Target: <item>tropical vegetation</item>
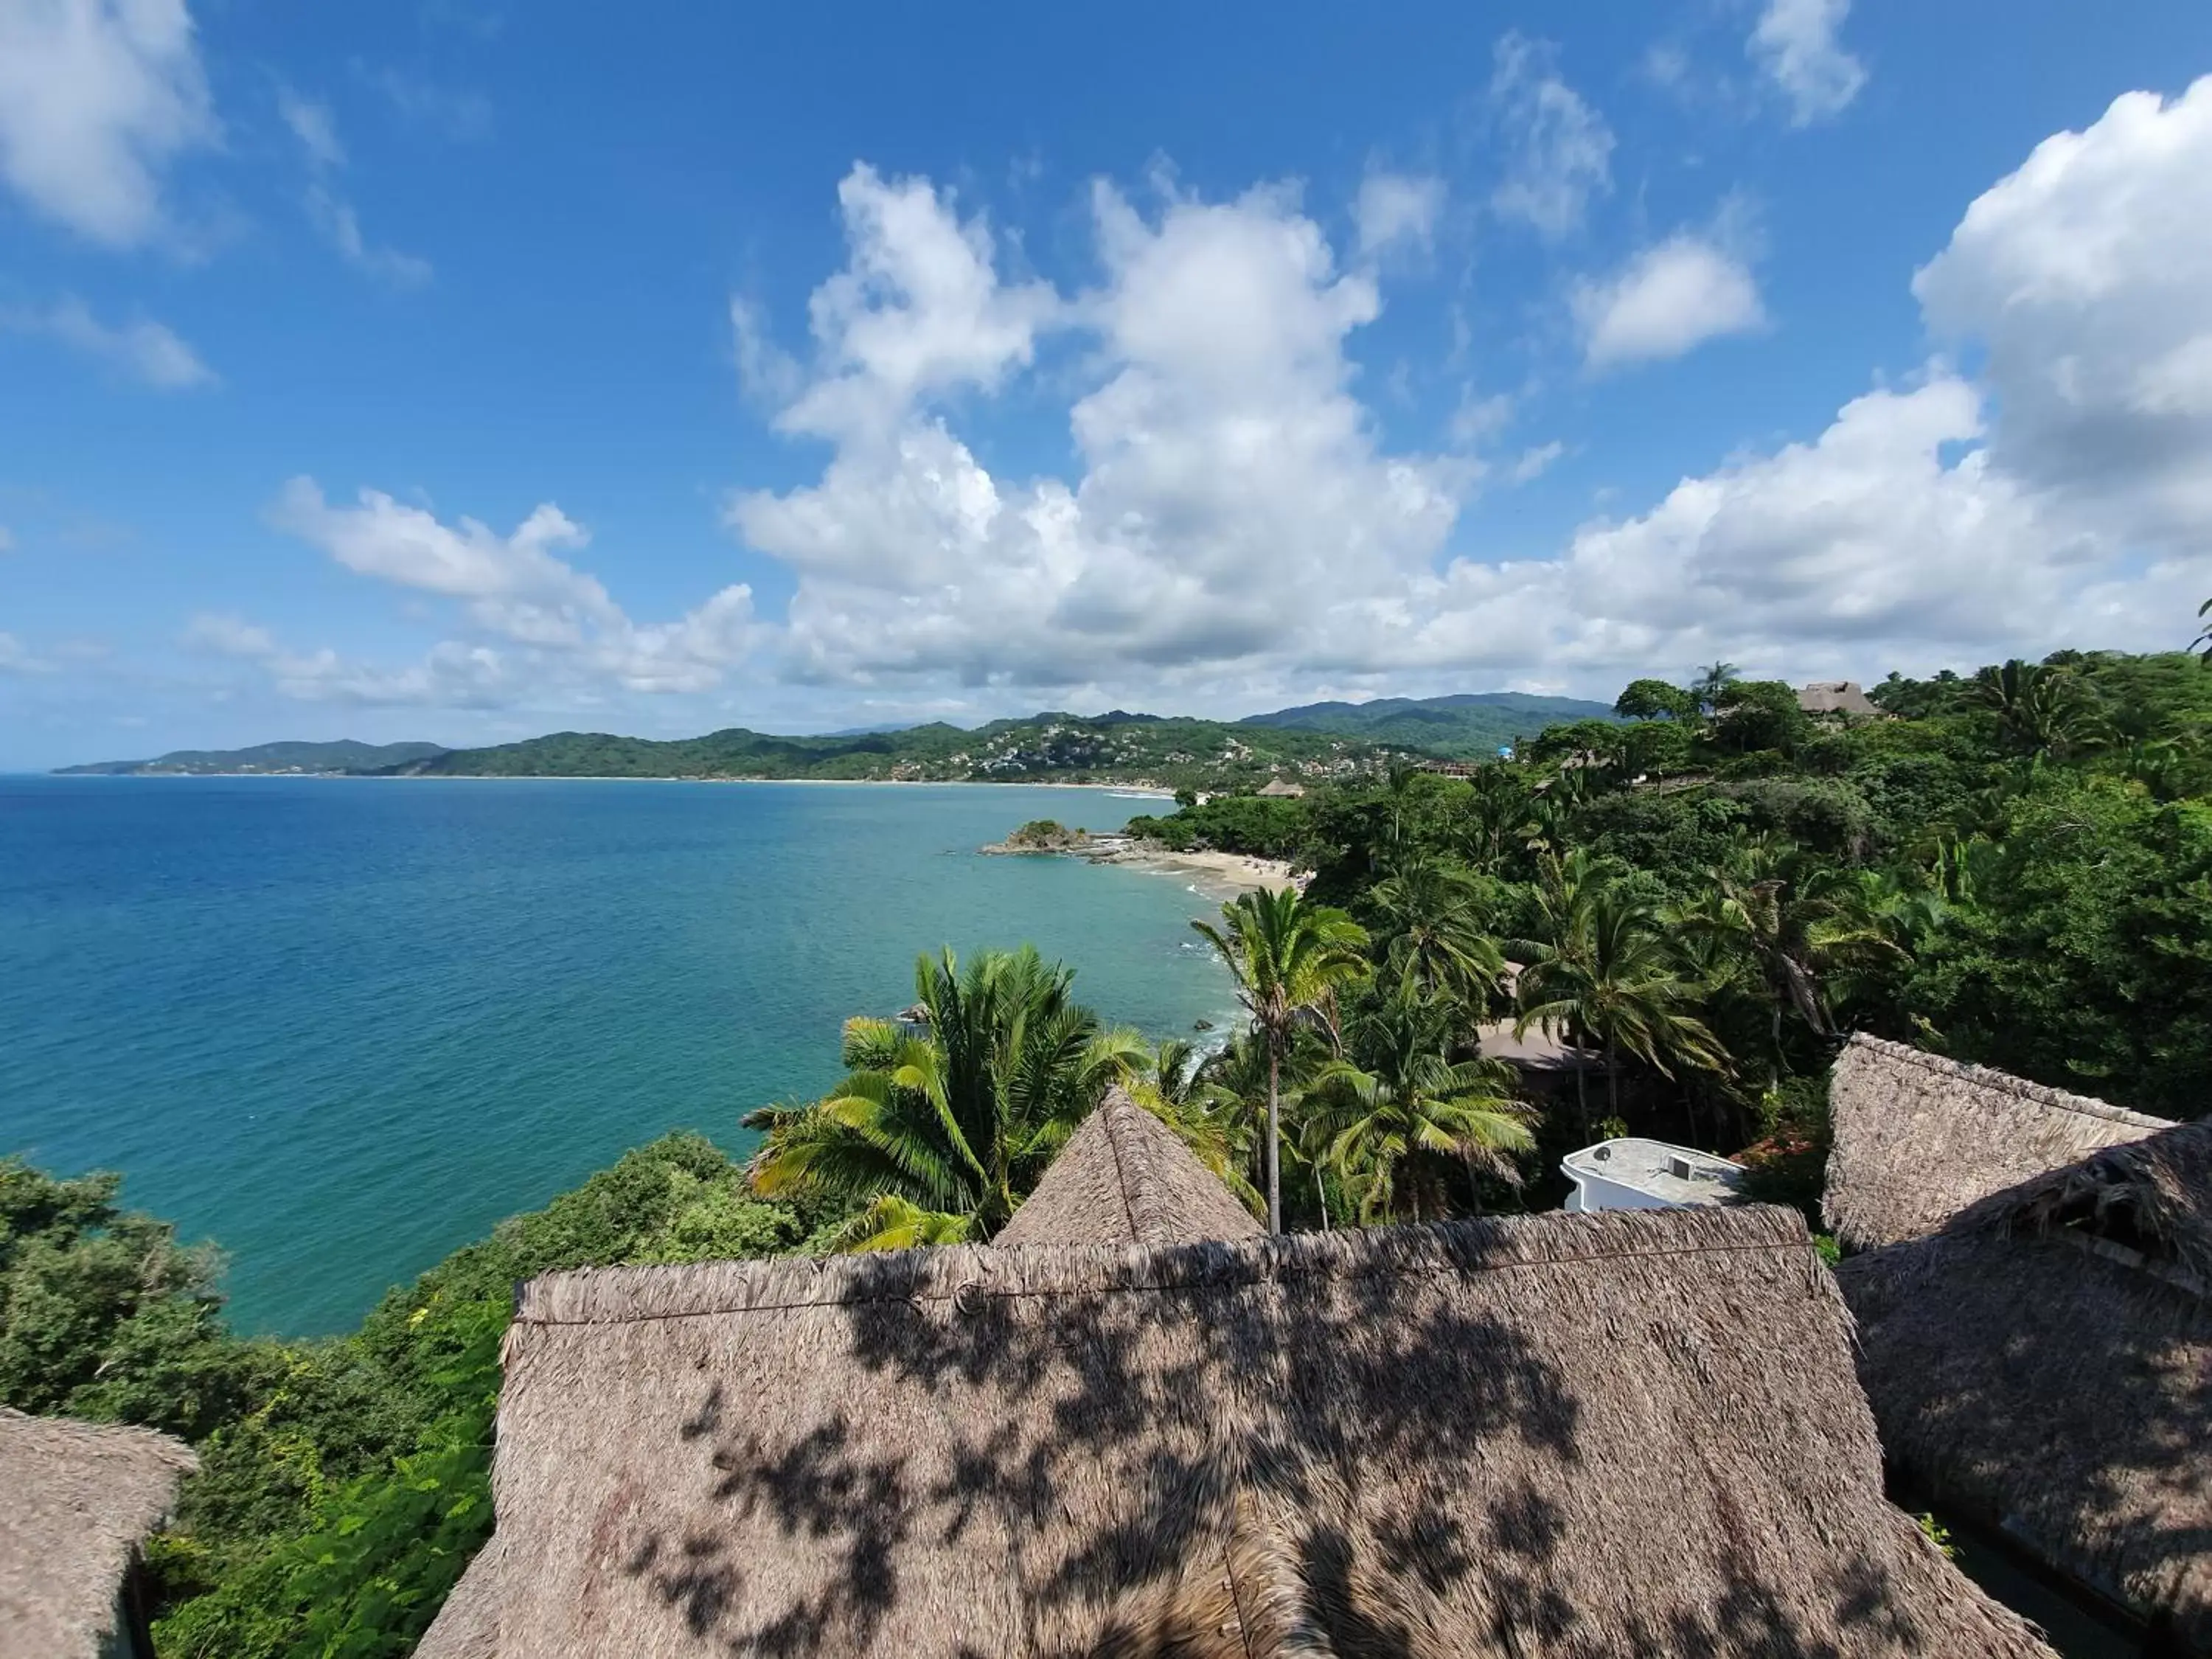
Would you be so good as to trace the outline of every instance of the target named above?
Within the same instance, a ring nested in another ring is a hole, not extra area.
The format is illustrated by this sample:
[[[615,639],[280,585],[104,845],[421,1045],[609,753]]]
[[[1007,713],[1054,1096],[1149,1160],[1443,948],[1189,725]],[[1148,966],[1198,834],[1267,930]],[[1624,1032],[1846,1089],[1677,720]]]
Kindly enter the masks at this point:
[[[1808,716],[1790,689],[1716,663],[1684,684],[1637,680],[1605,719],[1572,719],[1482,764],[1439,769],[1385,757],[1317,777],[1303,797],[1258,796],[1267,769],[1132,827],[1162,842],[1291,859],[1304,888],[1245,895],[1198,927],[1235,984],[1247,1018],[1217,1041],[1147,1043],[1078,1001],[1072,971],[1028,950],[922,957],[911,1009],[848,1023],[839,1080],[817,1097],[759,1109],[745,1121],[759,1143],[742,1164],[696,1134],[661,1139],[391,1292],[353,1334],[316,1341],[240,1338],[224,1322],[218,1255],[124,1204],[113,1176],[64,1180],[0,1159],[0,1404],[155,1425],[193,1442],[202,1463],[149,1556],[167,1656],[397,1656],[408,1652],[490,1525],[488,1473],[498,1350],[515,1280],[553,1268],[987,1240],[1006,1223],[1107,1087],[1124,1087],[1278,1231],[1433,1218],[1556,1203],[1559,1155],[1597,1136],[1645,1133],[1739,1157],[1770,1195],[1814,1202],[1825,1149],[1825,1069],[1845,1034],[1863,1029],[2166,1115],[2197,1115],[2212,1083],[2212,683],[2210,638],[2160,656],[2069,653],[1875,686],[1877,717]],[[1504,1062],[1544,1038],[1564,1065],[1538,1070]]]
[[[762,1108],[743,1120],[764,1139],[750,1168],[756,1191],[767,1197],[802,1197],[853,1212],[836,1241],[841,1248],[883,1249],[987,1238],[1002,1226],[1107,1087],[1152,1062],[1151,1052],[1133,1030],[1103,1029],[1096,1013],[1073,1001],[1072,969],[1043,962],[1032,946],[1017,951],[978,953],[963,968],[950,951],[917,963],[915,1005],[898,1019],[854,1018],[844,1028],[845,1079],[818,1101]]]

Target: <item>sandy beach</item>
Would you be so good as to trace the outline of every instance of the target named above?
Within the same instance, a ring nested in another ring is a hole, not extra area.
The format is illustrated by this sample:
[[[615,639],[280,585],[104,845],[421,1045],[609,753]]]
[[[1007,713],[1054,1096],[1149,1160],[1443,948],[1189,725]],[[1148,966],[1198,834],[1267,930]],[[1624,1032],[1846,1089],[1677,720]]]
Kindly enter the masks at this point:
[[[1099,854],[1080,854],[1100,863],[1109,863],[1168,875],[1186,876],[1201,890],[1229,896],[1253,890],[1277,890],[1296,884],[1289,863],[1215,851],[1176,852],[1165,849],[1130,848]]]

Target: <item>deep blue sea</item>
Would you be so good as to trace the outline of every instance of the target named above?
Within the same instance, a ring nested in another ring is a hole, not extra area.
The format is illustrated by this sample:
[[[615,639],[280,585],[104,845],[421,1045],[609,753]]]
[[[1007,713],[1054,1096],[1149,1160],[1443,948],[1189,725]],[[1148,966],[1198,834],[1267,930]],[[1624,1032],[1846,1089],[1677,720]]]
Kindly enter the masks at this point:
[[[1165,1036],[1228,1008],[1227,983],[1186,925],[1216,905],[1173,878],[1064,860],[980,857],[975,848],[1031,817],[1116,827],[1143,804],[1097,792],[1004,787],[727,786],[647,782],[0,777],[0,1146],[58,1173],[121,1170],[126,1199],[225,1249],[233,1321],[241,1330],[307,1336],[348,1328],[386,1288],[670,1127],[693,1127],[740,1152],[740,1113],[832,1083],[842,1020],[908,1003],[918,951],[1032,943],[1078,969],[1078,994],[1110,1019]]]

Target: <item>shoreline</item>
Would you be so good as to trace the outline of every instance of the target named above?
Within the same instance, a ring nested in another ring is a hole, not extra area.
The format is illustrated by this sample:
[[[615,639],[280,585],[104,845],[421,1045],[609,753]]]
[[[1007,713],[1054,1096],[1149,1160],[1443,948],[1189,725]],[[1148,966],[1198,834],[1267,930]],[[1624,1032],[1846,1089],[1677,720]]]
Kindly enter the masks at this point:
[[[1252,890],[1279,890],[1297,885],[1289,862],[1215,851],[1176,852],[1167,849],[1124,848],[1096,854],[1079,853],[1073,854],[1092,864],[1118,866],[1146,873],[1192,877],[1194,884],[1221,890],[1230,896]]]
[[[979,857],[1069,858],[1093,866],[1125,867],[1139,873],[1188,878],[1191,889],[1210,897],[1233,897],[1246,891],[1294,889],[1301,886],[1288,861],[1212,850],[1178,851],[1133,840],[1125,836],[1108,835],[1067,846],[1039,847],[994,843],[977,849]]]
[[[706,785],[787,785],[805,787],[1047,788],[1109,792],[1136,799],[1174,800],[1174,792],[1163,787],[1140,784],[1019,779],[950,779],[943,780],[649,776],[629,775],[476,774],[420,774],[388,775],[338,773],[194,772],[100,773],[50,771],[0,775],[18,777],[123,781],[255,780],[294,782],[423,782],[538,783],[555,782],[672,783]]]

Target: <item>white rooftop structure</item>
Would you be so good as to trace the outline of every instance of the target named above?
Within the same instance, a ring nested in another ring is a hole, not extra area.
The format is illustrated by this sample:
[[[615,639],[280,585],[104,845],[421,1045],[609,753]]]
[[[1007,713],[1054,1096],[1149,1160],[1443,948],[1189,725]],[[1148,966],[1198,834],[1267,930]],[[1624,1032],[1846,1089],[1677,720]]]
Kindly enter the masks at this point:
[[[1744,1172],[1740,1166],[1711,1154],[1652,1139],[1632,1137],[1611,1139],[1567,1155],[1560,1168],[1576,1185],[1564,1207],[1570,1212],[1723,1206],[1741,1200]]]

